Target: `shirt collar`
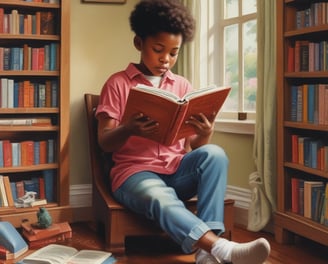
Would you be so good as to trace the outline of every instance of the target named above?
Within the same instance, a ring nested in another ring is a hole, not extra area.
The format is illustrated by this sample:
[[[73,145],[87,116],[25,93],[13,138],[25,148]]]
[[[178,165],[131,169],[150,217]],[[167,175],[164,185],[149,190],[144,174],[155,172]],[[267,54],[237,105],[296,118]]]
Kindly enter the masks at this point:
[[[131,80],[139,77],[145,79],[145,78],[142,72],[139,71],[136,66],[132,63],[130,63],[127,67],[125,71],[127,75]],[[162,84],[164,84],[167,82],[173,83],[176,79],[175,74],[174,74],[169,70],[163,75]]]

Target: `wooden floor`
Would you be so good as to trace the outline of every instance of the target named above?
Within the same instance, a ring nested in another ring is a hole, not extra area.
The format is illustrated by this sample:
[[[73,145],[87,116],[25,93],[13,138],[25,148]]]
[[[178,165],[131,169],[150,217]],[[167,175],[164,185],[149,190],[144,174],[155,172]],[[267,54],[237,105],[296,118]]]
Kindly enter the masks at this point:
[[[262,236],[268,239],[271,245],[272,250],[266,264],[328,264],[328,248],[302,238],[298,237],[293,245],[283,245],[276,243],[272,234],[266,233],[255,233],[247,231],[243,228],[239,227],[235,227],[233,236],[233,240],[240,242],[246,242]],[[117,260],[117,264],[178,264],[188,264],[195,263],[193,255],[184,255],[176,245],[172,241],[165,237],[145,237],[141,238],[131,238],[127,240],[127,251],[125,255],[114,255]],[[68,244],[79,249],[87,248],[92,249],[104,249],[103,238],[96,233],[92,224],[88,223],[76,223],[72,224],[73,234],[73,238]]]

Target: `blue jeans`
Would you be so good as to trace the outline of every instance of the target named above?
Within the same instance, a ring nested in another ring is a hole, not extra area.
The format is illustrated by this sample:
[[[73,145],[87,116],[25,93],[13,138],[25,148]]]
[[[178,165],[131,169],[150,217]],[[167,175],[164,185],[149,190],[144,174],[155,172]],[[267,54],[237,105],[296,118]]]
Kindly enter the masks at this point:
[[[159,223],[160,227],[173,239],[180,245],[185,253],[189,253],[193,251],[193,246],[207,231],[212,230],[219,235],[224,231],[224,200],[226,187],[228,159],[223,149],[215,145],[208,144],[198,148],[186,154],[183,159],[176,173],[169,175],[159,174],[149,171],[138,172],[126,180],[113,194],[116,200],[128,208],[135,212],[143,215]],[[197,205],[197,214],[195,215],[186,208],[183,202],[195,196],[196,194],[198,198]]]

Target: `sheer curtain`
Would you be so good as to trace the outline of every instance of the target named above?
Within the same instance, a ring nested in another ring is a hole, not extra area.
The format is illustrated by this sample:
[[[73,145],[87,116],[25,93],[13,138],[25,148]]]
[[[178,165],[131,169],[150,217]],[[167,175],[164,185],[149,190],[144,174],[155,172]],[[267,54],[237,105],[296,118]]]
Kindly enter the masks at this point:
[[[176,65],[176,69],[177,73],[185,77],[192,83],[193,87],[200,87],[200,82],[199,73],[201,72],[200,61],[200,55],[201,51],[200,44],[201,46],[200,39],[200,32],[201,10],[201,6],[200,1],[190,0],[182,0],[183,4],[189,8],[193,15],[196,21],[196,28],[195,37],[193,41],[189,43],[184,44],[183,48],[179,55],[179,58]]]
[[[276,26],[276,0],[257,0],[258,16],[257,24],[258,44],[258,54],[257,69],[258,83],[256,105],[256,117],[255,134],[253,150],[254,158],[257,169],[258,170],[250,175],[249,180],[252,195],[251,204],[249,211],[248,224],[248,229],[252,231],[258,231],[264,228],[269,222],[273,212],[276,208],[276,119]]]

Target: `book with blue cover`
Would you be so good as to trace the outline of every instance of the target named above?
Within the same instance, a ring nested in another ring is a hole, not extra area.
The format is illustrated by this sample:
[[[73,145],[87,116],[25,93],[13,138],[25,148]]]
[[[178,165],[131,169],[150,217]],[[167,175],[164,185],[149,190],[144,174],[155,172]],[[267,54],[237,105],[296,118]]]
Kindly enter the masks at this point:
[[[11,254],[10,253],[11,258],[16,258],[20,256],[25,253],[28,249],[28,245],[19,233],[11,223],[6,221],[0,221],[0,246],[1,246],[7,249]]]

